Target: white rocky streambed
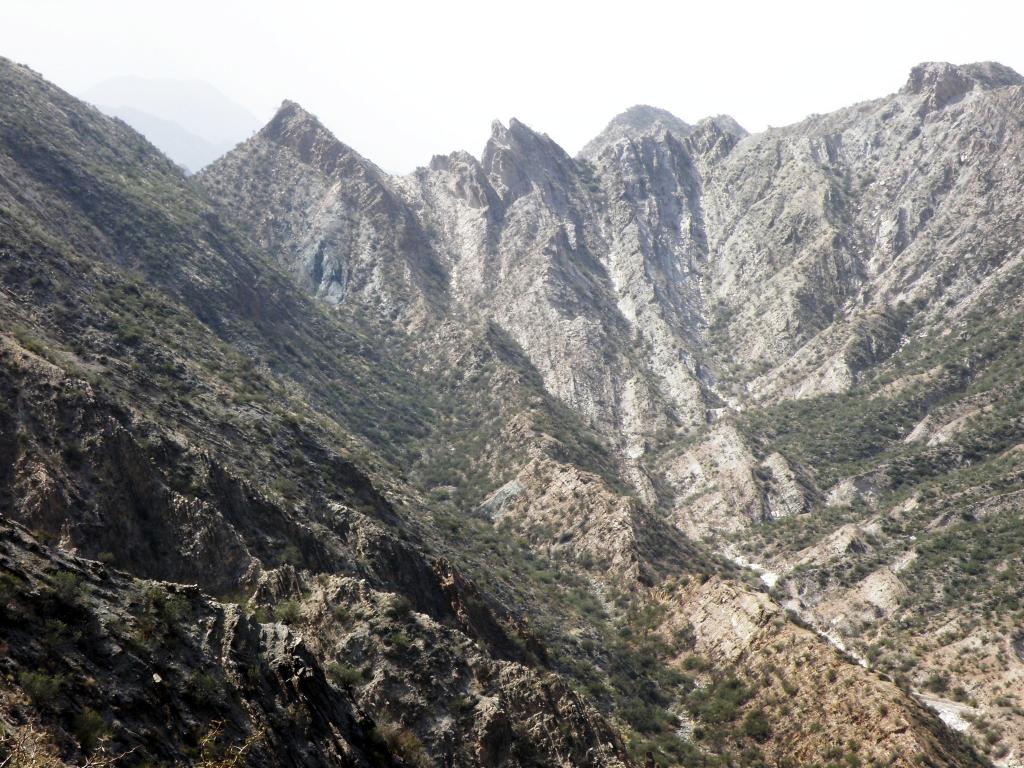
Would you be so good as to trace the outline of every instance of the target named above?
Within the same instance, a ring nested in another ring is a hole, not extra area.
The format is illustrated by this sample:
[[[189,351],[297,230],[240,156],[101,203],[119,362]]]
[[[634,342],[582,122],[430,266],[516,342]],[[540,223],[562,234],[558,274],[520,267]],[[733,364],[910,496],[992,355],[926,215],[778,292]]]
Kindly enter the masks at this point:
[[[779,574],[755,562],[749,560],[742,555],[729,551],[723,551],[723,555],[733,563],[754,572],[769,589],[773,588],[781,578]]]
[[[944,699],[927,694],[915,692],[914,694],[917,699],[935,711],[946,725],[959,732],[967,732],[970,728],[970,723],[967,718],[976,713],[975,709],[965,704]]]
[[[959,732],[968,732],[971,727],[968,717],[976,713],[975,709],[965,704],[944,699],[917,691],[911,690],[913,696],[937,713],[940,719],[949,727]],[[801,620],[819,636],[846,656],[852,659],[865,669],[870,669],[870,664],[865,657],[847,647],[840,636],[833,630],[822,630],[815,621],[796,610]],[[781,580],[782,575],[735,552],[723,551],[725,557],[739,566],[753,571],[770,590]]]

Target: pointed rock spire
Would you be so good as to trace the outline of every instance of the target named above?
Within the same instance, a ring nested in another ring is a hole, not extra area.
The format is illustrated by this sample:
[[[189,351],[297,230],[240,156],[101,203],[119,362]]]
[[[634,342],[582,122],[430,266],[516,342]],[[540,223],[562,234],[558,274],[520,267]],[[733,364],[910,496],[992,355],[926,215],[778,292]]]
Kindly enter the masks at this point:
[[[316,117],[296,102],[289,100],[284,100],[270,121],[261,129],[260,133],[267,138],[280,143],[295,135],[317,132],[330,133]]]
[[[526,193],[535,185],[550,188],[552,183],[560,185],[573,162],[570,156],[546,134],[538,133],[516,118],[511,118],[507,128],[498,120],[492,122],[491,135],[482,155],[481,164],[494,189],[506,204]]]
[[[293,150],[303,162],[316,167],[329,176],[333,174],[344,160],[354,161],[368,172],[378,176],[385,176],[376,166],[339,140],[313,115],[296,102],[285,100],[271,119],[258,134],[262,138]]]

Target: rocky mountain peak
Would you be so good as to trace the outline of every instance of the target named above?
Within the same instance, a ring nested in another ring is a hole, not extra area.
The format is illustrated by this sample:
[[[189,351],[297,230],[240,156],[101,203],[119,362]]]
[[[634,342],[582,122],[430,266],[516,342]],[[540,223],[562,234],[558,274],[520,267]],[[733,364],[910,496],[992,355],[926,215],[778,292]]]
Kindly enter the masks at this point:
[[[457,150],[445,155],[438,154],[433,156],[427,166],[430,171],[450,171],[454,166],[459,165],[479,166],[479,162],[473,155],[466,151],[462,150]]]
[[[507,128],[497,119],[492,124],[492,133],[481,158],[481,165],[494,187],[506,204],[528,192],[536,184],[540,186],[556,177],[564,175],[572,161],[568,154],[546,134],[538,133],[515,118],[511,118]]]
[[[612,124],[628,125],[640,130],[656,122],[660,122],[675,129],[682,134],[690,129],[689,125],[667,110],[649,105],[634,105],[613,119]]]
[[[986,89],[991,89],[1023,84],[1024,78],[1011,68],[996,62],[983,62],[960,65],[956,65],[946,62],[924,62],[913,67],[903,91],[909,93],[919,94],[941,84],[955,81],[969,83],[969,87],[979,86]]]
[[[749,135],[748,131],[733,118],[729,115],[721,114],[722,115],[711,116],[701,119],[693,128],[693,132],[712,130],[739,138]]]
[[[500,119],[494,119],[491,124],[491,141],[497,141],[502,142],[507,140],[508,130]]]
[[[913,68],[901,93],[916,96],[924,96],[925,100],[921,110],[921,114],[943,108],[958,101],[975,88],[990,90],[1024,83],[1024,78],[1010,68],[994,62],[985,62],[963,65],[956,65],[946,62],[924,62]]]
[[[304,163],[315,166],[328,175],[332,174],[337,168],[341,159],[347,157],[359,158],[361,164],[375,168],[371,163],[360,156],[352,149],[340,141],[321,123],[319,119],[296,102],[285,100],[271,119],[258,134],[259,137],[285,147],[292,149]]]
[[[513,116],[509,121],[507,128],[500,120],[493,120],[491,127],[491,137],[488,143],[488,147],[492,146],[521,151],[528,151],[534,148],[543,148],[548,149],[552,147],[561,148],[545,134],[537,132]]]
[[[302,133],[319,132],[329,133],[316,116],[309,112],[296,102],[285,99],[269,122],[261,129],[260,134],[267,138],[278,142],[285,141],[289,137]]]
[[[638,137],[659,130],[666,130],[680,137],[687,136],[693,131],[693,127],[666,110],[648,105],[636,105],[624,111],[612,119],[601,133],[587,144],[580,152],[582,158],[593,158],[606,146],[622,139]]]
[[[693,153],[709,158],[721,158],[728,154],[737,143],[750,134],[734,119],[726,114],[701,119],[693,128],[686,140]]]
[[[997,62],[980,62],[960,66],[960,69],[985,88],[992,89],[1024,84],[1024,77],[1011,68]]]

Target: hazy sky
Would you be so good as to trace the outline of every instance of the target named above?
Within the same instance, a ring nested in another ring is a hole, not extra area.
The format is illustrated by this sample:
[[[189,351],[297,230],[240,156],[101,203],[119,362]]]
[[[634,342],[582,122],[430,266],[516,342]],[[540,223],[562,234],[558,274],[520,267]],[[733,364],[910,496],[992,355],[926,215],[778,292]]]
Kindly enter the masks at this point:
[[[333,2],[237,0],[176,0],[164,3],[139,0],[0,0],[0,55],[25,63],[71,92],[80,93],[104,78],[122,75],[206,80],[264,120],[284,98],[294,99],[319,116],[338,137],[389,171],[404,172],[452,149],[482,150],[492,119],[515,116],[575,152],[619,111],[638,102],[660,106],[691,122],[709,114],[728,113],[752,131],[898,90],[912,65],[925,60],[971,61],[995,59],[1024,72],[1023,9],[1010,2],[913,2],[861,0],[854,2],[661,2],[630,0],[616,3],[515,0],[464,2]]]

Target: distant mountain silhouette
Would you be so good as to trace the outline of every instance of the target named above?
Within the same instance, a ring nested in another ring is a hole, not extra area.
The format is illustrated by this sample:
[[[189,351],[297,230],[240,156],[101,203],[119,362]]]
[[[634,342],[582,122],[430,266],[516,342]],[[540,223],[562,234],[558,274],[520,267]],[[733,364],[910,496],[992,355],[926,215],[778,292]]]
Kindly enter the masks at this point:
[[[141,133],[178,163],[191,172],[195,172],[252,134],[262,123],[257,117],[206,82],[190,80],[155,79],[126,76],[106,80],[86,90],[82,96],[108,114],[122,119]]]

